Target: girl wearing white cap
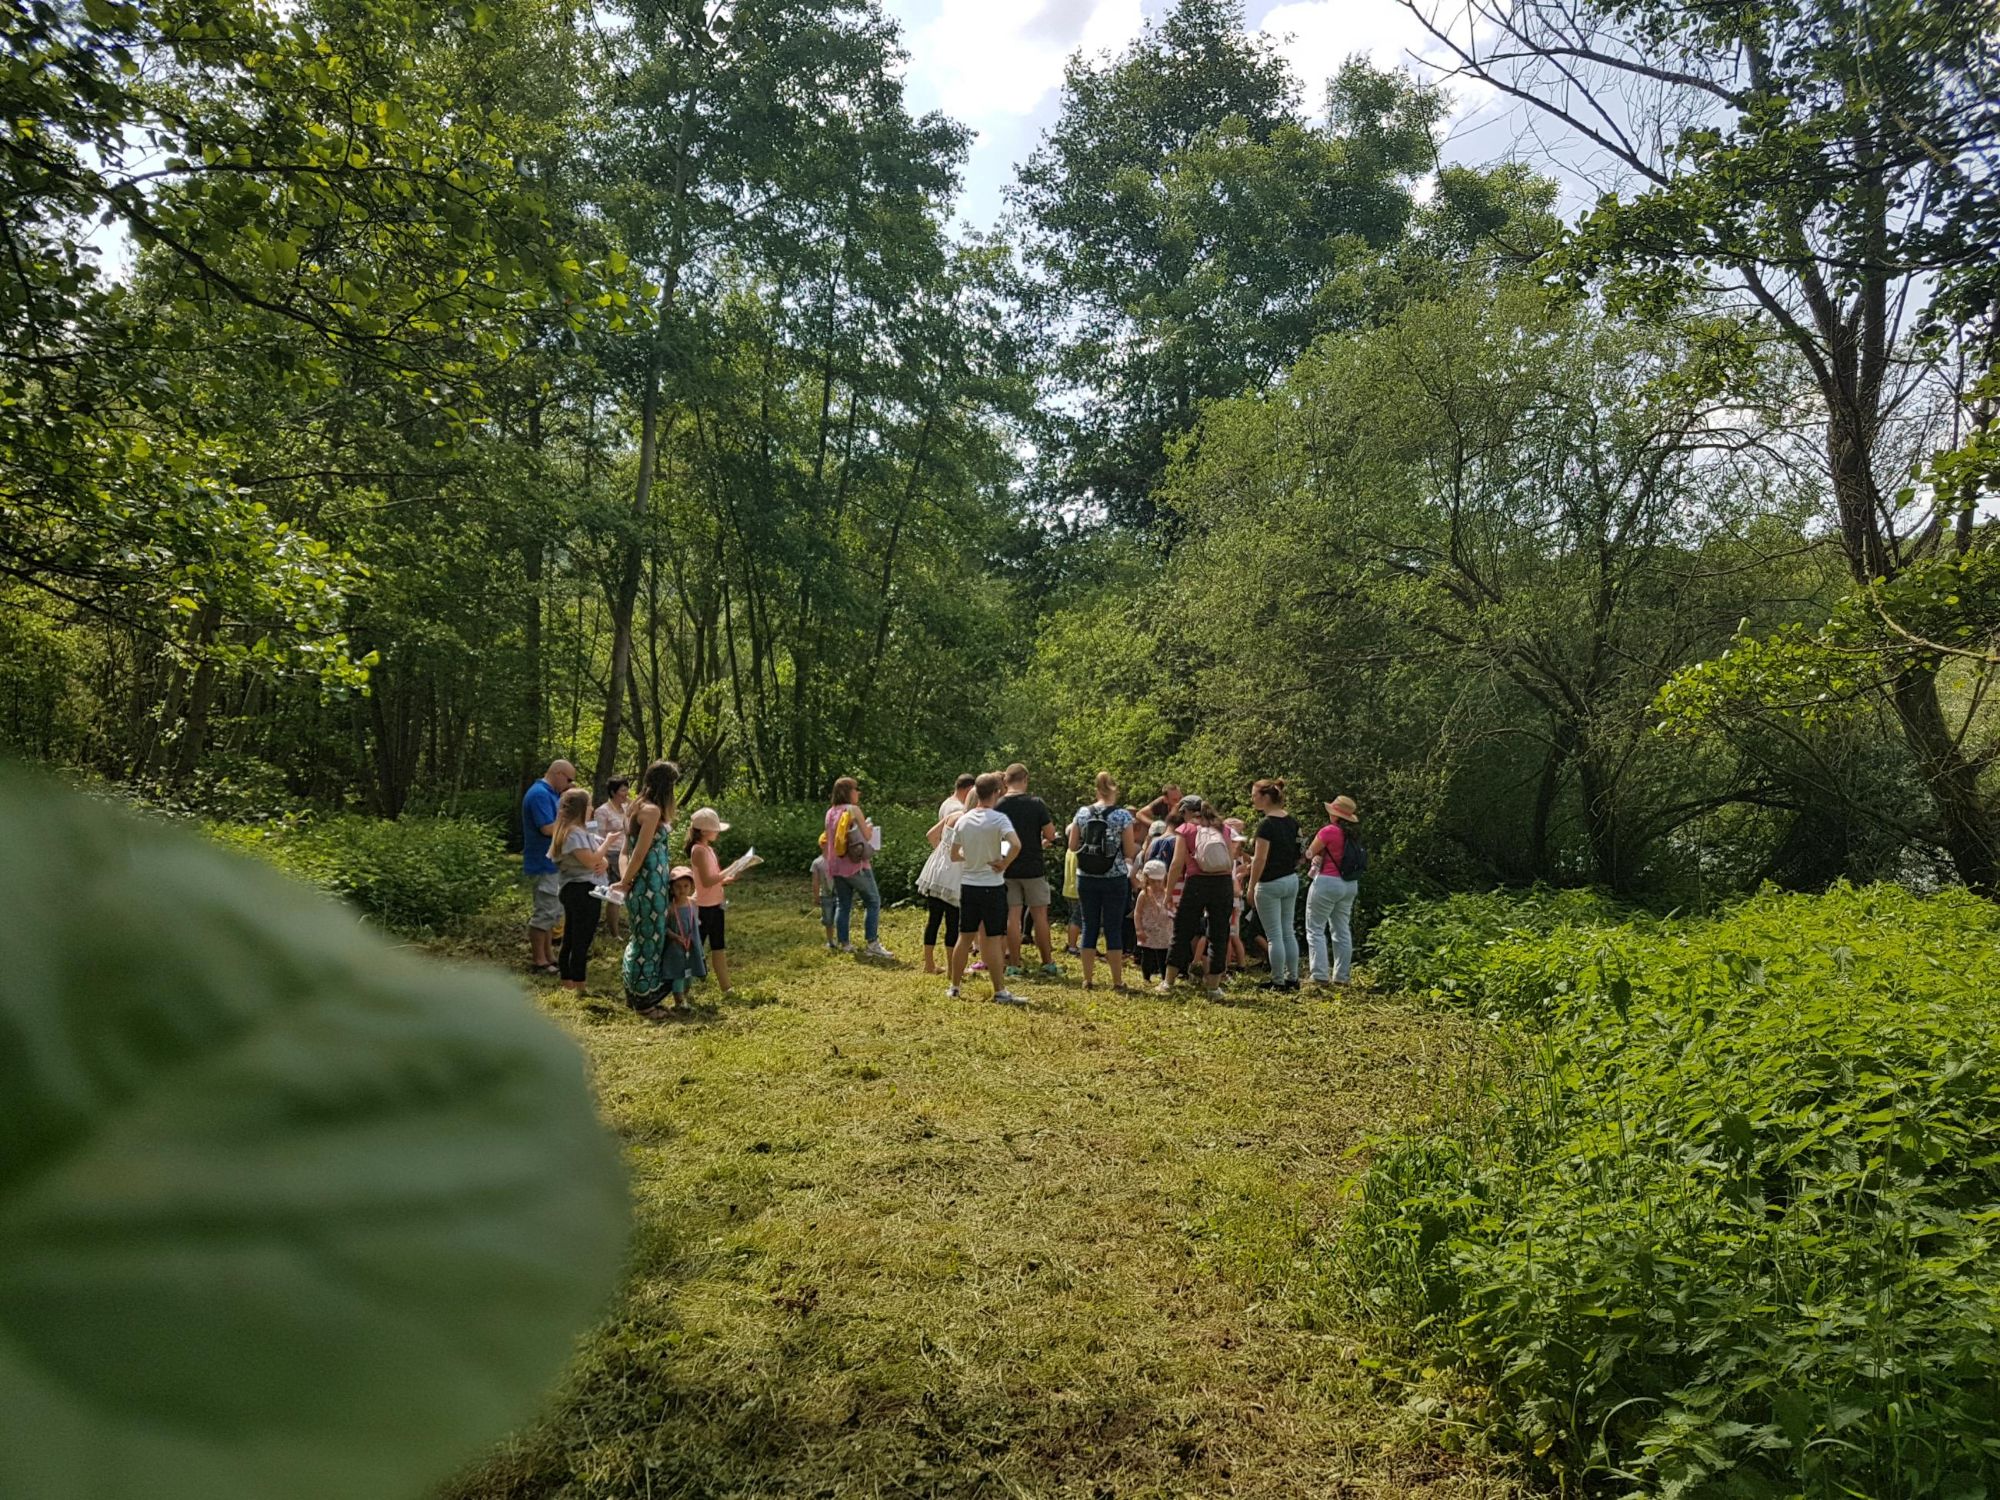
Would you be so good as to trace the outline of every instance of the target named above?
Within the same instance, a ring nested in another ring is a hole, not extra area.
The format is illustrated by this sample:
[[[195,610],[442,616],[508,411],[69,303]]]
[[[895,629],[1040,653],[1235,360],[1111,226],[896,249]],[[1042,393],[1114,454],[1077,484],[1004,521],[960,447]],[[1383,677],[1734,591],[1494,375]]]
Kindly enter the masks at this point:
[[[727,888],[737,877],[725,875],[715,845],[719,835],[730,827],[712,807],[703,807],[691,815],[688,857],[695,883],[697,912],[703,945],[722,994],[731,989],[725,939],[725,924]]]
[[[1163,860],[1153,859],[1145,864],[1142,871],[1143,884],[1138,894],[1134,915],[1139,960],[1143,977],[1150,982],[1157,982],[1163,977],[1173,937],[1173,914],[1168,904],[1167,885],[1168,864]]]

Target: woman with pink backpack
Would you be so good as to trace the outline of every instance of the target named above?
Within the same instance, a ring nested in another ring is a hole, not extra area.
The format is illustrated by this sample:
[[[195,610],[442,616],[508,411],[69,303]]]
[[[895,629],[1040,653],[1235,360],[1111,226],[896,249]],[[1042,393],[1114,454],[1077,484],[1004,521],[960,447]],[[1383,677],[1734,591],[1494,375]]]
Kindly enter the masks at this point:
[[[1178,809],[1183,820],[1175,835],[1174,854],[1167,881],[1169,890],[1180,887],[1179,904],[1175,913],[1173,944],[1164,978],[1157,987],[1159,993],[1168,993],[1177,978],[1191,971],[1195,939],[1205,935],[1208,942],[1203,984],[1208,998],[1215,998],[1226,972],[1236,893],[1233,875],[1234,854],[1228,831],[1217,814],[1197,795],[1183,796]]]

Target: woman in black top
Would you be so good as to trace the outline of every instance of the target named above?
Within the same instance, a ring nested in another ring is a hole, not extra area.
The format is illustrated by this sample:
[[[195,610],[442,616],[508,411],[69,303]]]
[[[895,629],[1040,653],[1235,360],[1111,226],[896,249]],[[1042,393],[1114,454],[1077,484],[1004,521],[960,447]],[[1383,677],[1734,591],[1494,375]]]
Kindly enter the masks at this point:
[[[1295,992],[1300,986],[1300,954],[1294,921],[1299,893],[1298,868],[1301,856],[1301,829],[1286,810],[1286,783],[1283,778],[1257,781],[1252,790],[1252,801],[1261,816],[1256,826],[1253,859],[1246,892],[1269,944],[1271,976],[1268,988]]]

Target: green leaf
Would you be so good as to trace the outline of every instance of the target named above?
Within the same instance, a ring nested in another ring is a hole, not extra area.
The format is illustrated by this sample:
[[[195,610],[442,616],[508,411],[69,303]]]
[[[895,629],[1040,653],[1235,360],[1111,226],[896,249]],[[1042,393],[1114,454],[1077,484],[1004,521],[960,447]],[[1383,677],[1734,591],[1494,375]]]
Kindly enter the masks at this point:
[[[398,953],[347,912],[263,867],[68,794],[0,780],[0,835],[18,845],[62,839],[63,878],[17,860],[0,877],[10,916],[0,939],[0,1295],[0,1495],[368,1500],[417,1494],[529,1411],[610,1289],[620,1258],[627,1208],[618,1157],[595,1113],[578,1052],[503,979]]]

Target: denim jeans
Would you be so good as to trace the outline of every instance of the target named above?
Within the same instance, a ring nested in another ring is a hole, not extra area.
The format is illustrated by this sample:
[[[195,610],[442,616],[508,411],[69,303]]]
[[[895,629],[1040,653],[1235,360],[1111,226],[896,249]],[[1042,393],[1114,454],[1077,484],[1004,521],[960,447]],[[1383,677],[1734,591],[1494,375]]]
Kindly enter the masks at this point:
[[[1126,901],[1130,888],[1128,879],[1122,875],[1096,875],[1080,874],[1078,878],[1081,935],[1080,944],[1083,949],[1094,949],[1101,931],[1107,952],[1122,952],[1124,945],[1124,928]]]
[[[881,899],[878,886],[871,868],[863,866],[850,876],[835,876],[836,906],[835,921],[837,941],[846,946],[850,941],[851,916],[856,894],[860,895],[865,907],[865,941],[872,944],[878,940]]]
[[[1311,977],[1316,981],[1325,982],[1329,977],[1327,934],[1331,928],[1334,964],[1331,977],[1342,983],[1350,981],[1352,952],[1351,917],[1359,888],[1358,881],[1322,875],[1313,880],[1306,902],[1306,921]]]
[[[1299,948],[1294,922],[1299,890],[1299,876],[1295,873],[1277,879],[1261,879],[1257,885],[1256,906],[1258,918],[1269,946],[1272,979],[1277,982],[1296,982],[1300,979]]]

